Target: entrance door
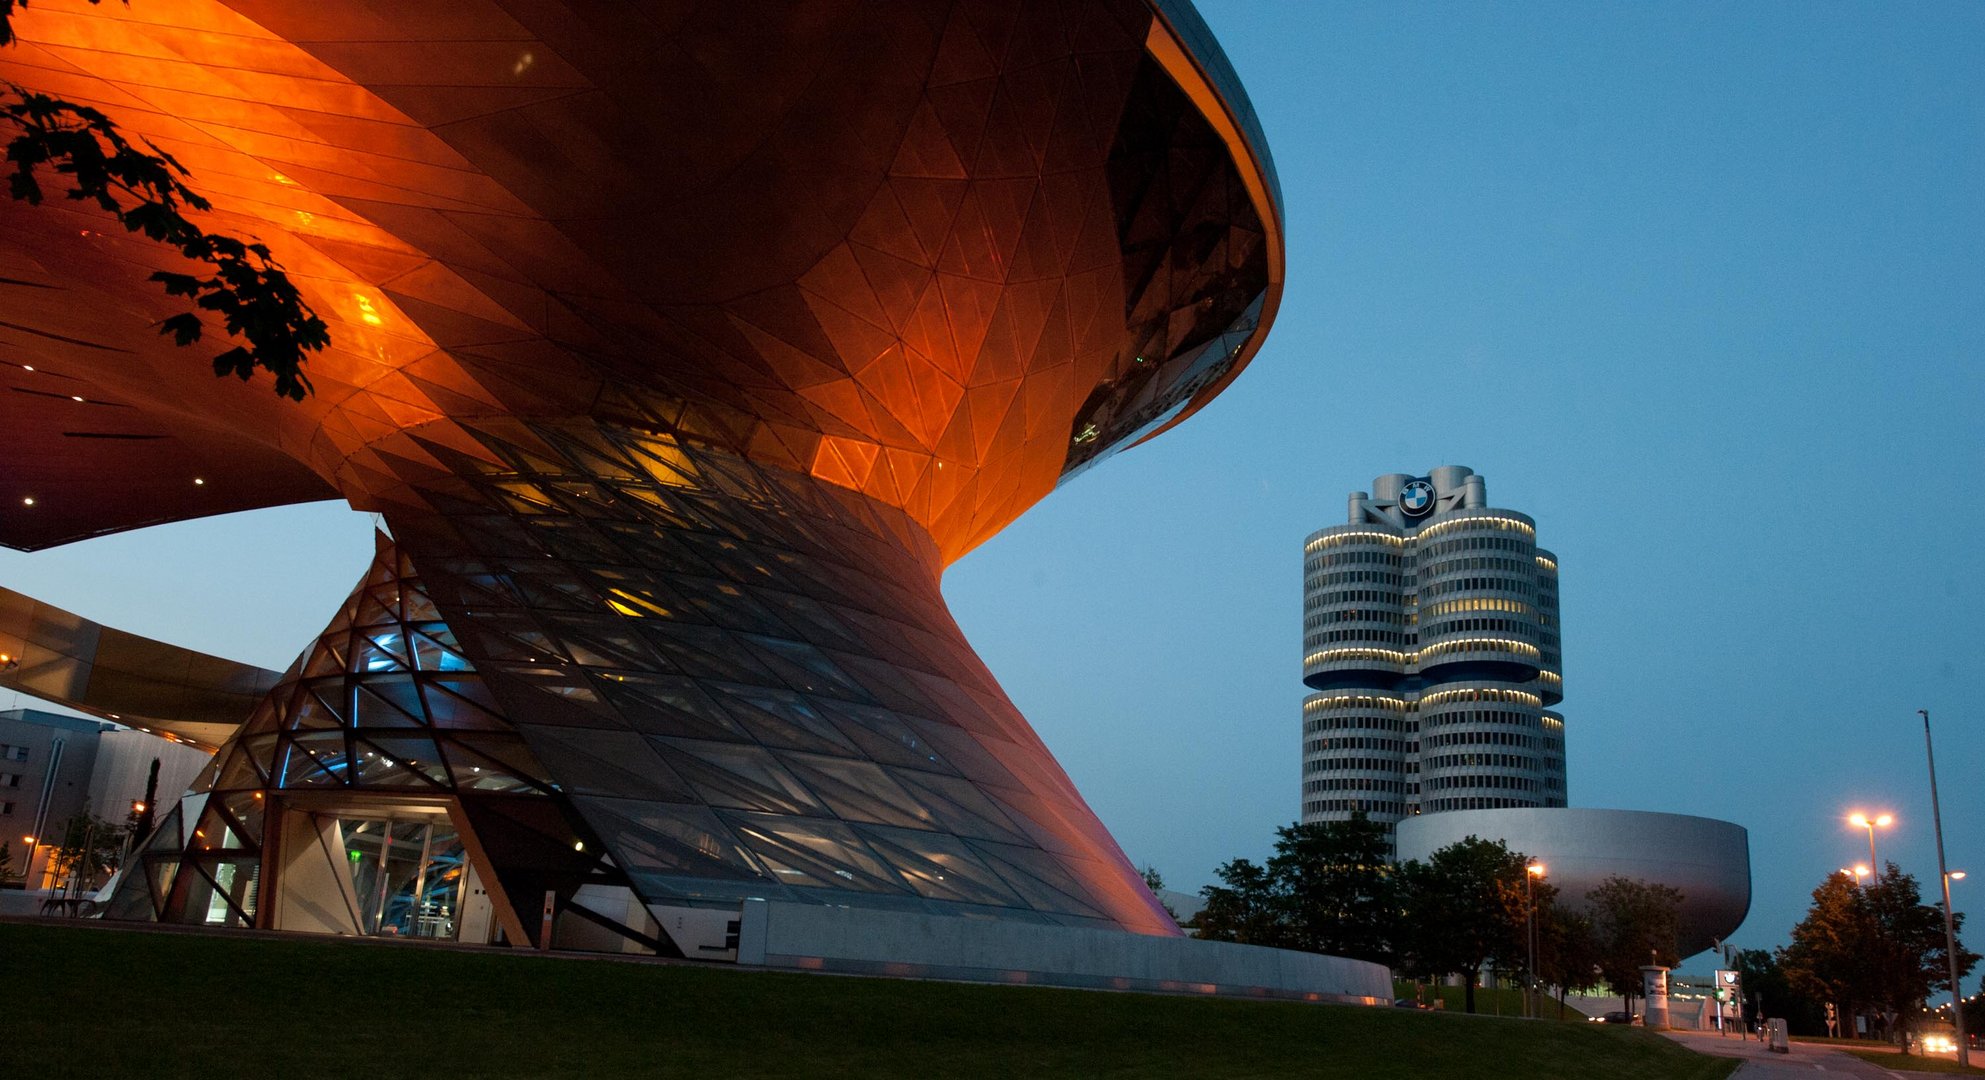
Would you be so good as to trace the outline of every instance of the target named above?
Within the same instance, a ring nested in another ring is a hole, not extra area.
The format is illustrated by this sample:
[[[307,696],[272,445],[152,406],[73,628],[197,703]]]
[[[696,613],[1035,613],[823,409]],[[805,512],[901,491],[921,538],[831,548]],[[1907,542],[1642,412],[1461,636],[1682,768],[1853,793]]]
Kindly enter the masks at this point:
[[[449,820],[425,815],[419,818],[337,818],[337,831],[341,836],[359,909],[359,932],[371,936],[455,939],[466,881],[464,847]]]
[[[383,807],[375,804],[362,807],[339,806],[290,810],[284,817],[283,863],[279,880],[276,928],[340,934],[488,942],[490,935],[489,897],[471,866],[461,838],[447,813],[423,806]]]

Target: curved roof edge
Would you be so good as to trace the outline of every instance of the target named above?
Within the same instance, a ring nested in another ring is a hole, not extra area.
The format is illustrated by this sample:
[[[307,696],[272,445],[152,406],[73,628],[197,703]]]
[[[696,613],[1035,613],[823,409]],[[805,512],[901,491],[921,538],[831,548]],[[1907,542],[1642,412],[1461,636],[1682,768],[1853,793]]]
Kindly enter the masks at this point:
[[[1124,448],[1140,445],[1163,434],[1194,414],[1219,394],[1252,362],[1273,323],[1283,294],[1286,262],[1281,188],[1260,122],[1232,64],[1195,8],[1186,0],[1151,0],[1154,16],[1145,47],[1196,105],[1227,144],[1265,224],[1269,281],[1256,331],[1227,371],[1201,390],[1168,421]]]
[[[194,745],[210,752],[226,741],[281,678],[281,673],[191,650],[108,627],[14,591],[0,587],[0,650],[18,661],[0,673],[0,686],[119,724]]]

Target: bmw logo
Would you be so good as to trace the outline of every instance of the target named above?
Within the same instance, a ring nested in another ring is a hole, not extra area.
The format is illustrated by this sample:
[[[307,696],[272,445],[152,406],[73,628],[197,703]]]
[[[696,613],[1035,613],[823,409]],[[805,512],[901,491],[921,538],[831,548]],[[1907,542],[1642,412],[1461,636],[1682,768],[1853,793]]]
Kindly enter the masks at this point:
[[[1436,492],[1434,486],[1427,480],[1422,479],[1409,482],[1403,487],[1399,500],[1399,506],[1406,516],[1416,518],[1423,517],[1433,510],[1436,500]]]

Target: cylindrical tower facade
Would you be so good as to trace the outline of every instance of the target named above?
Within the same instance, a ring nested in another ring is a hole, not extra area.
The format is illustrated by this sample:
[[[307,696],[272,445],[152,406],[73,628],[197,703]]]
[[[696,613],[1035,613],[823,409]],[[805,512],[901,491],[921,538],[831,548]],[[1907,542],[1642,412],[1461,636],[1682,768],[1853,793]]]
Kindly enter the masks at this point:
[[[1358,812],[1389,825],[1411,815],[1455,810],[1566,806],[1563,717],[1547,708],[1563,699],[1556,556],[1537,547],[1535,522],[1524,514],[1488,507],[1483,478],[1464,467],[1446,465],[1418,478],[1395,473],[1374,480],[1370,495],[1353,495],[1348,523],[1318,531],[1305,539],[1304,680],[1314,691],[1303,703],[1302,821],[1343,820]]]

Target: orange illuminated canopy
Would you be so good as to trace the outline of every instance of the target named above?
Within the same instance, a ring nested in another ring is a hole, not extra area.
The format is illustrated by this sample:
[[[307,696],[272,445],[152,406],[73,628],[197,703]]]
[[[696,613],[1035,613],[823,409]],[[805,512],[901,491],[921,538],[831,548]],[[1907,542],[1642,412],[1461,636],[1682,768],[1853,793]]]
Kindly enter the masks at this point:
[[[747,4],[639,8],[458,2],[435,4],[43,0],[14,16],[21,43],[0,53],[0,78],[95,107],[185,163],[215,208],[207,227],[267,241],[332,327],[333,347],[309,364],[318,395],[300,406],[207,373],[204,353],[173,348],[155,329],[176,307],[145,278],[169,256],[81,205],[0,206],[0,542],[29,549],[160,521],[340,495],[366,509],[409,501],[408,483],[443,468],[432,444],[476,452],[478,422],[561,415],[672,416],[675,430],[903,507],[954,557],[1001,527],[1069,472],[1199,407],[1252,353],[1279,297],[1282,259],[1272,173],[1246,133],[1252,115],[1217,83],[1232,75],[1173,29],[1192,13],[1127,1],[1069,5],[915,2],[888,19],[855,2],[810,4],[808,19],[768,20]]]

